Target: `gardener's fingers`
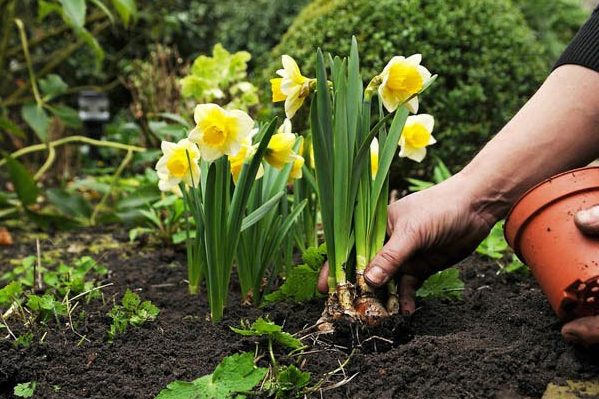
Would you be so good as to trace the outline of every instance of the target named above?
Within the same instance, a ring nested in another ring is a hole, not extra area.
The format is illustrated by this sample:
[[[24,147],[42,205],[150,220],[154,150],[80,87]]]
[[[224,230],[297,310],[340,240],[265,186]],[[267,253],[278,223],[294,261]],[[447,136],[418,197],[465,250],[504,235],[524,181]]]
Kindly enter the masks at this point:
[[[589,317],[585,317],[577,319],[566,324],[562,328],[561,333],[566,341],[576,344],[581,344],[587,346],[599,344],[599,316],[593,316]]]
[[[416,307],[415,302],[416,292],[420,285],[420,280],[414,276],[408,275],[403,275],[400,280],[399,287],[399,295],[400,307],[402,314],[407,315],[411,314],[415,311]]]
[[[395,229],[389,240],[373,259],[368,266],[365,272],[364,276],[367,282],[372,286],[379,287],[386,283],[405,262],[410,258],[417,248],[417,242],[415,236],[410,229]]]
[[[595,205],[595,206],[578,212],[575,216],[574,220],[577,227],[585,234],[594,236],[599,235],[599,205]]]
[[[328,283],[329,265],[328,261],[325,261],[320,271],[319,277],[317,285],[318,290],[325,295],[328,291]]]

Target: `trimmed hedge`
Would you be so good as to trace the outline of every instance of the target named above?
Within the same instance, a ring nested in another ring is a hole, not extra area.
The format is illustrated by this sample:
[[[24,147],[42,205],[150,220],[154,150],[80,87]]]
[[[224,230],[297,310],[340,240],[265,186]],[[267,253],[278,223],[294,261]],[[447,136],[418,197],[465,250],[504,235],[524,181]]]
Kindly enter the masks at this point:
[[[380,72],[388,60],[394,55],[423,54],[423,64],[433,73],[437,73],[440,77],[422,98],[420,112],[433,114],[436,119],[435,135],[440,142],[431,148],[431,153],[440,157],[455,171],[465,164],[486,141],[501,128],[535,90],[549,71],[546,49],[539,43],[520,10],[508,0],[454,0],[450,2],[434,0],[314,0],[297,17],[272,54],[269,65],[263,69],[261,84],[265,86],[280,66],[280,55],[288,54],[295,58],[306,76],[314,76],[314,50],[319,47],[338,55],[348,55],[351,35],[357,36],[365,81]],[[424,169],[412,162],[401,162],[402,175]],[[424,165],[431,165],[430,158]]]

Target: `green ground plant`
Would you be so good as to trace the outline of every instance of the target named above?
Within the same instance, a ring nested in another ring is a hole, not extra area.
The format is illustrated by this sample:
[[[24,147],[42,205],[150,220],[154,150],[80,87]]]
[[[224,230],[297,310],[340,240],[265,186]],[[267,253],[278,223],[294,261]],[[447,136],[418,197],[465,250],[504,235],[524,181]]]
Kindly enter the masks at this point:
[[[161,311],[149,300],[142,301],[140,297],[129,289],[127,289],[122,298],[120,304],[115,304],[107,315],[112,321],[108,333],[108,339],[111,343],[116,337],[125,333],[129,326],[139,327],[148,322],[154,321]]]
[[[9,282],[0,291],[0,328],[6,329],[16,346],[28,346],[41,331],[42,341],[45,336],[44,330],[47,324],[52,321],[59,325],[66,320],[74,334],[78,335],[82,341],[88,339],[76,332],[77,319],[74,310],[78,308],[82,299],[86,304],[92,300],[101,298],[101,289],[106,286],[103,281],[109,271],[103,266],[98,264],[90,257],[83,257],[70,264],[60,263],[52,268],[42,266],[39,257],[31,256],[24,259],[21,264],[2,275],[1,280]]]
[[[29,381],[31,382],[26,382],[17,384],[14,388],[13,390],[13,394],[15,397],[22,398],[30,398],[34,395],[37,383],[34,381]]]

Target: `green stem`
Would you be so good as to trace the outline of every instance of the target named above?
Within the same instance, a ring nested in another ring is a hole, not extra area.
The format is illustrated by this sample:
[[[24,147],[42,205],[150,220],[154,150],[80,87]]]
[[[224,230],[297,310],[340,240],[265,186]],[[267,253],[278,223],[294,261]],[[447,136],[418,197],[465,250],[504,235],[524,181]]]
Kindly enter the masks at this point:
[[[279,370],[278,362],[277,362],[275,357],[274,354],[272,342],[272,338],[270,335],[268,338],[268,345],[269,353],[271,361],[273,368],[273,375],[275,379],[276,380],[278,376]]]
[[[43,101],[38,89],[37,84],[36,77],[32,66],[28,43],[26,34],[22,20],[17,17],[14,21],[17,26],[19,30],[20,38],[27,67],[32,89],[36,103],[40,108],[43,104]]]
[[[48,143],[38,144],[22,148],[9,155],[14,159],[15,159],[27,154],[45,150],[49,147],[56,147],[70,143],[77,142],[88,144],[95,146],[102,147],[111,148],[136,152],[143,152],[147,150],[142,147],[129,145],[115,142],[91,139],[90,137],[78,136],[68,136]],[[3,158],[0,162],[0,166],[2,166],[7,162]]]

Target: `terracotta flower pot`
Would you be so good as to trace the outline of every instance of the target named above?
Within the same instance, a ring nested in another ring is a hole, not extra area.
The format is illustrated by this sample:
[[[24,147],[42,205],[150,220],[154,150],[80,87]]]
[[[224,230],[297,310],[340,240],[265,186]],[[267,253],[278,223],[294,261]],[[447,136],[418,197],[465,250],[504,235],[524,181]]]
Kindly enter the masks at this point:
[[[529,190],[513,207],[509,213],[505,225],[505,235],[509,244],[523,261],[528,264],[558,317],[565,321],[580,317],[599,314],[599,239],[592,239],[582,234],[575,225],[574,216],[580,210],[599,204],[599,167],[587,167],[563,173],[546,180]]]

